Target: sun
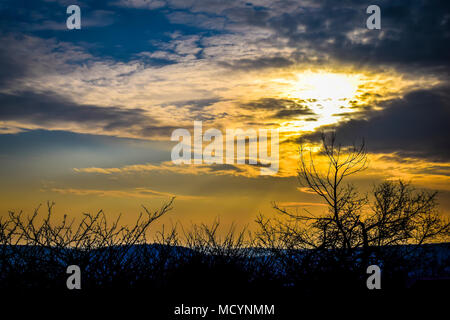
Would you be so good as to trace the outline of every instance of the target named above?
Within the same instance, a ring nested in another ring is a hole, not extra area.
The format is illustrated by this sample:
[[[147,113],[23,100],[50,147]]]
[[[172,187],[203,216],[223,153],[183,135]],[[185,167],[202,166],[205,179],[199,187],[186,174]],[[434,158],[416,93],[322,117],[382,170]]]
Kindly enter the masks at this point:
[[[335,73],[306,73],[298,75],[298,79],[294,84],[294,91],[292,94],[304,99],[318,99],[323,100],[328,99],[337,100],[348,99],[355,96],[358,88],[358,77],[359,76]]]
[[[320,126],[338,122],[344,114],[348,114],[356,111],[352,106],[351,101],[357,100],[358,90],[362,82],[360,75],[356,74],[337,73],[327,72],[305,72],[297,74],[296,79],[286,81],[287,87],[285,94],[289,99],[298,99],[302,104],[310,109],[315,114],[314,121],[306,121],[302,119],[296,119],[283,123],[283,127],[290,128],[296,127],[304,130],[311,131]]]

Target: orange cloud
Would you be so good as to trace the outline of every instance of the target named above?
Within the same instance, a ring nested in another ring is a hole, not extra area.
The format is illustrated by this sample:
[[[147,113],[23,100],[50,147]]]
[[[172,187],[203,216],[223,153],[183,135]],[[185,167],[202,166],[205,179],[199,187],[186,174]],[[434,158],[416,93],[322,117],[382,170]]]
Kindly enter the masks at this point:
[[[323,203],[307,202],[282,202],[278,203],[279,208],[280,207],[298,207],[315,206],[327,206],[327,205]]]
[[[184,195],[178,195],[170,193],[161,192],[150,189],[144,188],[136,188],[132,190],[128,191],[118,190],[110,190],[88,189],[59,188],[53,188],[52,191],[63,194],[69,194],[82,196],[91,195],[96,195],[102,197],[127,198],[170,198],[175,197],[180,200],[185,200],[202,199],[206,197]]]

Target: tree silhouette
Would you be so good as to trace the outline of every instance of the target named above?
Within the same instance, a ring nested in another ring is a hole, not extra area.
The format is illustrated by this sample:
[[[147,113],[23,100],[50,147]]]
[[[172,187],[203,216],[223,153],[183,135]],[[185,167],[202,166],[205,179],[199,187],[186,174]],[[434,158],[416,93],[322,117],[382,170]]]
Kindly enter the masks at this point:
[[[326,165],[321,165],[311,151],[302,145],[299,152],[300,156],[298,178],[301,185],[308,188],[321,197],[327,207],[326,213],[315,214],[306,209],[300,212],[291,212],[274,203],[274,207],[279,214],[277,218],[268,219],[260,215],[256,221],[260,227],[258,238],[262,246],[274,249],[283,263],[290,264],[291,268],[302,269],[320,268],[326,265],[330,268],[350,270],[367,268],[371,261],[383,258],[387,251],[378,249],[391,245],[422,244],[435,241],[448,241],[450,234],[450,222],[439,214],[437,209],[436,192],[419,191],[403,181],[386,181],[374,187],[372,195],[361,195],[353,184],[347,183],[346,178],[367,168],[368,160],[364,140],[361,144],[345,148],[336,142],[336,135],[332,133],[328,135],[322,134],[322,145],[318,154],[325,157]],[[291,250],[291,258],[299,250],[306,249],[295,264],[295,258],[286,262],[284,250]],[[316,262],[318,258],[322,264]]]

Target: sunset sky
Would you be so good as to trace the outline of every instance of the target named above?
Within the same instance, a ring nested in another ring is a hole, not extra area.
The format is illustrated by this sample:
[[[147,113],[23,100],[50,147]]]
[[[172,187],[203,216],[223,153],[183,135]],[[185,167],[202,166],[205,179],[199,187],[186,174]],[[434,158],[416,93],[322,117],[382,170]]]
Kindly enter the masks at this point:
[[[154,209],[175,195],[174,210],[164,219],[172,223],[209,222],[218,217],[226,223],[234,221],[240,225],[250,224],[259,213],[273,215],[272,202],[294,209],[326,210],[320,198],[298,184],[297,177],[299,142],[317,147],[322,130],[336,129],[338,140],[347,145],[365,139],[369,154],[369,169],[349,179],[364,193],[385,179],[405,179],[419,188],[438,190],[441,211],[450,217],[450,83],[450,1],[349,1],[195,0],[38,1],[0,1],[0,217],[12,210],[29,211],[48,200],[56,202],[56,213],[80,217],[82,213],[103,209],[113,216],[121,212],[125,221],[132,221],[143,205]],[[176,128],[192,129],[194,121],[202,121],[204,129],[278,129],[280,136],[280,170],[276,176],[260,176],[258,167],[250,165],[173,165],[170,155],[175,142],[169,140]],[[375,3],[381,7],[381,30],[366,29],[366,7]],[[81,30],[68,30],[66,7],[73,3],[81,7]]]

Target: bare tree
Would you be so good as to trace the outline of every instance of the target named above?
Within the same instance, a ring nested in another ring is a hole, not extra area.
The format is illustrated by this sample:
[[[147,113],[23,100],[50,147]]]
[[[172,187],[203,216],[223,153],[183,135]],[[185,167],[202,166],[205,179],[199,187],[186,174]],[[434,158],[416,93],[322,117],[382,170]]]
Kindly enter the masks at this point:
[[[447,239],[450,233],[450,225],[448,221],[438,214],[436,198],[438,192],[417,191],[411,185],[400,180],[396,183],[387,181],[375,187],[373,192],[374,198],[371,213],[365,220],[361,222],[362,231],[366,238],[369,245],[376,246],[412,243],[419,245],[430,241],[441,241]]]
[[[275,219],[266,219],[261,216],[256,220],[260,227],[259,240],[262,245],[281,248],[296,249],[310,249],[323,250],[334,249],[333,254],[347,256],[353,254],[356,249],[361,249],[363,263],[366,262],[374,246],[382,246],[398,244],[421,244],[433,241],[448,241],[450,233],[450,223],[437,213],[436,192],[417,191],[408,184],[401,181],[396,182],[388,181],[376,186],[373,191],[373,201],[369,207],[369,196],[360,194],[354,185],[347,183],[345,178],[362,171],[367,167],[368,161],[364,141],[347,149],[336,143],[336,137],[334,133],[327,136],[322,134],[322,147],[319,154],[325,156],[327,164],[320,167],[311,150],[307,152],[305,147],[301,145],[298,178],[301,185],[307,187],[320,196],[328,207],[327,213],[315,214],[306,209],[302,213],[288,211],[274,203],[274,207],[282,217]]]

